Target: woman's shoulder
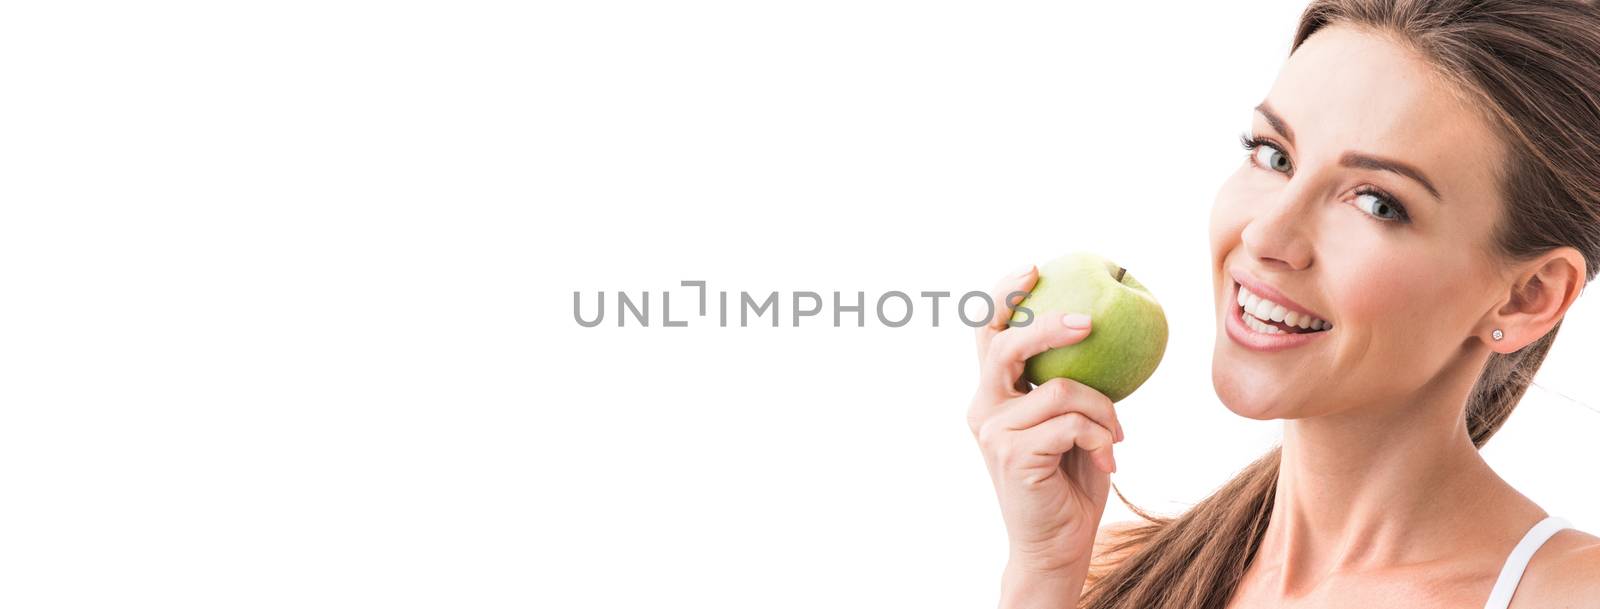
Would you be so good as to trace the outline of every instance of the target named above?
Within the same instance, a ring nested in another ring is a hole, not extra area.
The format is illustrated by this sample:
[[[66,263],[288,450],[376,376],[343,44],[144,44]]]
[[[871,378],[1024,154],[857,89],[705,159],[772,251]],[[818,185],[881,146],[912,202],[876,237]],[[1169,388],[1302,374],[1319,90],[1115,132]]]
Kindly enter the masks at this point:
[[[1579,609],[1600,609],[1600,537],[1574,529],[1566,529],[1555,534],[1535,553],[1529,562],[1510,607],[1514,609],[1528,609],[1552,607]]]

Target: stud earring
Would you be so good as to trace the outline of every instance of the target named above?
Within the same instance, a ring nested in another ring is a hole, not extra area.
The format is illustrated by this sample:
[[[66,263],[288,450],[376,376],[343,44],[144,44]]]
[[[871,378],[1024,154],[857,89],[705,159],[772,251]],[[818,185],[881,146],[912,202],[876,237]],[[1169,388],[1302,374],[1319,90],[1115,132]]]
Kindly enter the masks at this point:
[[[1496,329],[1492,331],[1492,336],[1493,340],[1498,341],[1503,339],[1504,335],[1501,329]]]

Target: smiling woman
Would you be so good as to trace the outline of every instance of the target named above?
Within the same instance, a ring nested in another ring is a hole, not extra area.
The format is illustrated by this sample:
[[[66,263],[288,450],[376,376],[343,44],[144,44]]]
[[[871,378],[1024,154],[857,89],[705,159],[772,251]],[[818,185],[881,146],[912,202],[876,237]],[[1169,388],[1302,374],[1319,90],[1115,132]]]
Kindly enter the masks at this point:
[[[1176,518],[1143,515],[1147,522],[1101,528],[1113,447],[1125,434],[1104,397],[1067,382],[1028,387],[981,387],[968,414],[993,476],[1012,543],[1001,605],[1112,608],[1218,608],[1375,605],[1415,607],[1600,607],[1600,538],[1567,527],[1496,475],[1477,452],[1509,416],[1545,356],[1570,306],[1600,265],[1600,8],[1577,0],[1316,0],[1304,11],[1289,57],[1242,139],[1247,154],[1217,194],[1210,229],[1218,335],[1213,355],[1213,385],[1223,404],[1241,417],[1284,420],[1284,441],[1210,497]],[[1041,324],[1027,329],[980,328],[979,345],[1002,345],[1017,356],[1081,339],[1086,329]],[[997,286],[997,291],[1030,287],[1033,276]]]

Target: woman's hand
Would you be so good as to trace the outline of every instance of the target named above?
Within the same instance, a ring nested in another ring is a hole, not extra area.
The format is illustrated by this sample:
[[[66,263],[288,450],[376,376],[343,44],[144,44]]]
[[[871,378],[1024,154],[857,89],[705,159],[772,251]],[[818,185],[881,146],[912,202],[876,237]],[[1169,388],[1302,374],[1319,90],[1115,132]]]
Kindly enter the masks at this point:
[[[1107,500],[1110,473],[1116,470],[1111,446],[1124,437],[1110,400],[1100,392],[1070,379],[1055,379],[1030,390],[1026,381],[1020,380],[1026,358],[1049,349],[1077,343],[1090,334],[1089,319],[1083,315],[1038,315],[1026,326],[1007,328],[1018,297],[1010,295],[1031,290],[1038,278],[1033,268],[1001,281],[993,293],[997,314],[990,324],[976,330],[980,370],[979,385],[968,412],[968,422],[987,463],[997,495],[1010,542],[1010,560],[1005,581],[1007,585],[1032,580],[1053,580],[1058,589],[1065,583],[1075,601],[1087,570],[1095,534]]]

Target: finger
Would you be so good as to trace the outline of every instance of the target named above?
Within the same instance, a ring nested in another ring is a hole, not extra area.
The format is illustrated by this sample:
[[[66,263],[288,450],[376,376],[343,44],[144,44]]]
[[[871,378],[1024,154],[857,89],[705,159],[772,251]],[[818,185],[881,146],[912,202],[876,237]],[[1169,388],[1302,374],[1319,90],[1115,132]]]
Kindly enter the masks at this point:
[[[983,365],[983,386],[995,395],[1017,395],[1015,386],[1023,371],[1026,360],[1032,356],[1050,349],[1074,344],[1086,338],[1091,332],[1089,316],[1078,314],[1061,315],[1042,315],[1027,326],[1009,329],[995,336],[989,347],[986,360]]]
[[[1027,295],[1037,283],[1038,276],[1036,267],[1030,264],[1027,268],[1000,281],[991,292],[991,298],[996,307],[996,313],[985,326],[997,332],[1007,328],[1017,306]]]
[[[1018,443],[1039,454],[1046,456],[1058,456],[1080,448],[1103,472],[1112,473],[1117,469],[1112,451],[1113,439],[1112,432],[1081,413],[1073,412],[1050,419],[1035,426],[1019,432]]]
[[[1122,441],[1121,427],[1111,400],[1100,392],[1080,382],[1065,378],[1055,378],[1003,406],[994,416],[997,423],[1010,430],[1021,430],[1033,427],[1053,418],[1073,412],[1081,413],[1097,424],[1113,432],[1115,441]]]
[[[1025,269],[1009,275],[997,282],[990,293],[990,300],[994,303],[995,313],[985,325],[976,328],[978,356],[980,364],[984,361],[990,343],[995,335],[1006,329],[1009,322],[1014,313],[1015,307],[1037,283],[1037,270],[1032,264]]]
[[[1110,475],[1101,464],[1103,457],[1096,456],[1101,452],[1105,452],[1112,449],[1106,448],[1096,452],[1087,452],[1080,450],[1070,451],[1061,456],[1058,469],[1069,479],[1076,482],[1079,487],[1097,509],[1096,520],[1103,513],[1110,486]],[[1110,459],[1113,470],[1116,466],[1114,459]]]

